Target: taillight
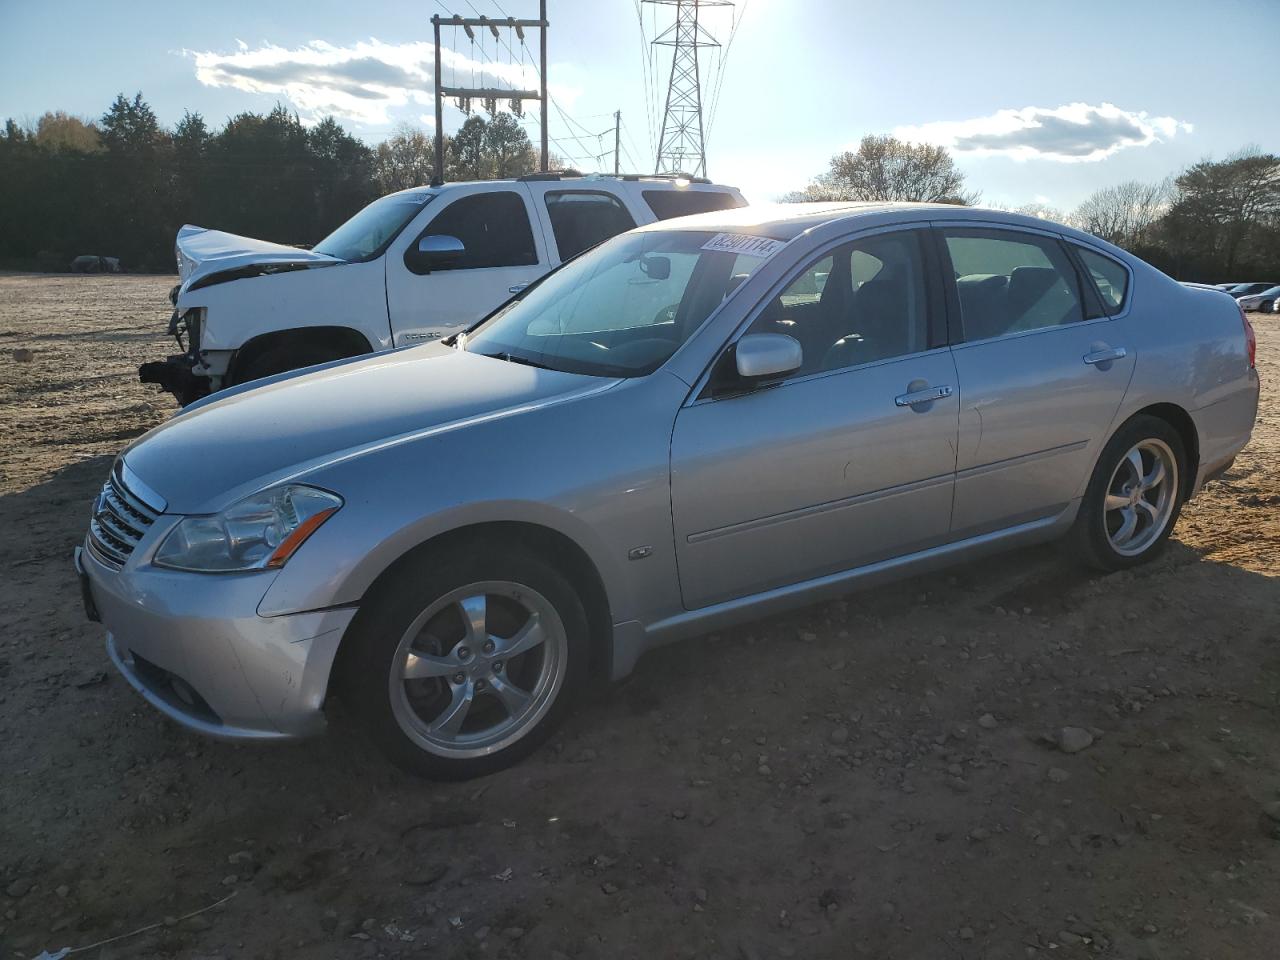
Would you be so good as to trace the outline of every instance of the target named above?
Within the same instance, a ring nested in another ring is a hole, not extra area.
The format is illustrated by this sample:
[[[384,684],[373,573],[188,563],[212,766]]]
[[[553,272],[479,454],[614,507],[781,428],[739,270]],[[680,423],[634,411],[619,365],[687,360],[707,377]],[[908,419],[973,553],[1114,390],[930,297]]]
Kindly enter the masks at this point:
[[[1256,368],[1256,355],[1257,345],[1256,334],[1244,310],[1237,302],[1244,328],[1250,370]]]

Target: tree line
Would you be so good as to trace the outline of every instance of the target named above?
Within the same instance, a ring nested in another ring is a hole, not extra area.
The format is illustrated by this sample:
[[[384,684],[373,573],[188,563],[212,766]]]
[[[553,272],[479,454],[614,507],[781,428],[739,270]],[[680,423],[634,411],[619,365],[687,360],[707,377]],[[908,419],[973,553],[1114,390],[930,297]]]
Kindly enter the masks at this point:
[[[166,271],[174,269],[173,240],[179,225],[193,223],[249,236],[309,247],[374,198],[396,190],[429,183],[435,171],[434,137],[406,125],[372,148],[350,134],[332,117],[309,126],[280,104],[268,113],[241,113],[214,130],[199,113],[187,112],[173,128],[165,128],[140,93],[132,98],[120,94],[100,119],[85,119],[54,111],[25,124],[7,120],[0,143],[0,263],[22,269],[65,270],[73,257],[84,254],[119,257],[127,270]],[[456,180],[519,176],[537,170],[537,153],[514,117],[500,113],[488,118],[472,114],[453,136],[445,138],[445,178]]]
[[[429,183],[436,167],[434,137],[406,125],[372,148],[353,136],[331,117],[309,126],[280,104],[266,114],[242,113],[213,130],[199,113],[187,112],[173,128],[162,126],[140,93],[131,98],[121,94],[98,120],[51,112],[28,124],[7,120],[0,143],[0,264],[27,269],[62,270],[80,253],[119,257],[127,270],[172,270],[174,234],[184,222],[309,247],[378,195]],[[1179,279],[1212,282],[1280,278],[1280,157],[1251,147],[1221,161],[1204,160],[1157,183],[1127,182],[1099,189],[1072,212],[1031,204],[1017,211],[1080,227],[1135,253]],[[856,150],[836,154],[827,170],[789,200],[904,200],[973,204],[979,201],[945,147],[906,143],[889,136],[867,136]],[[471,115],[445,143],[446,180],[468,180],[519,176],[537,170],[537,151],[511,114]]]
[[[1129,181],[1098,189],[1074,210],[1063,211],[1036,203],[1015,211],[1074,226],[1125,248],[1178,279],[1205,282],[1280,280],[1280,156],[1248,147],[1221,161],[1206,159],[1157,182]],[[966,189],[964,176],[944,147],[907,143],[889,136],[867,136],[856,150],[834,155],[827,170],[787,199],[800,201],[849,200],[914,201],[975,204],[980,195]]]

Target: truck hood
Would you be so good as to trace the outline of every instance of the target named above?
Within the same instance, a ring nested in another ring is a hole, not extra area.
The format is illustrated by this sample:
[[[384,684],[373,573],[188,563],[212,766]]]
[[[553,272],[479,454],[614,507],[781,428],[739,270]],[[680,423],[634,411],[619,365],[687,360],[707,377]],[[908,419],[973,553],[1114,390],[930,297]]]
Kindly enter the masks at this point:
[[[336,461],[368,455],[387,446],[432,437],[473,424],[516,415],[611,388],[620,381],[538,369],[432,344],[342,361],[298,373],[287,374],[213,396],[148,433],[126,449],[123,455],[130,471],[167,502],[167,513],[196,514],[216,512],[263,487],[305,475]]]
[[[301,269],[313,266],[325,266],[345,262],[337,258],[291,246],[244,237],[188,224],[179,229],[175,244],[180,282],[184,290],[199,281],[217,274],[230,274],[228,278],[286,269]]]

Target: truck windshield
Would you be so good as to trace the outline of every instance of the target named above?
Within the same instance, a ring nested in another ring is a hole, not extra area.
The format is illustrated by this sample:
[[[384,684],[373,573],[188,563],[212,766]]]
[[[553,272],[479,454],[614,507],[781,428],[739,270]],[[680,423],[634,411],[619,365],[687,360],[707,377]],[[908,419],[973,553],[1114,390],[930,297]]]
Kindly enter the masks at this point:
[[[384,197],[369,204],[345,222],[314,247],[313,251],[347,261],[364,261],[380,256],[391,242],[429,201],[433,195],[428,193],[400,193]]]
[[[776,240],[689,231],[647,231],[619,235],[562,267],[473,332],[464,340],[464,350],[519,363],[593,376],[634,377],[647,375],[661,366],[764,259],[762,255],[782,245]]]

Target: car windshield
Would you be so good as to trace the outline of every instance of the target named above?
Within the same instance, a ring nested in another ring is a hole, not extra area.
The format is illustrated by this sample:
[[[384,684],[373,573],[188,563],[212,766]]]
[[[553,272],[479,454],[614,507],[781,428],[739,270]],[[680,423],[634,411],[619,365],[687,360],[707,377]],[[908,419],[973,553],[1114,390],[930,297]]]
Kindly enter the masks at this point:
[[[400,232],[432,198],[432,194],[415,192],[393,194],[372,202],[349,219],[314,247],[313,251],[347,261],[363,261],[379,256]]]
[[[711,313],[763,260],[761,254],[780,247],[779,241],[692,231],[648,231],[617,236],[554,272],[463,340],[464,349],[509,361],[594,376],[625,377],[645,376],[660,367],[700,326]]]

